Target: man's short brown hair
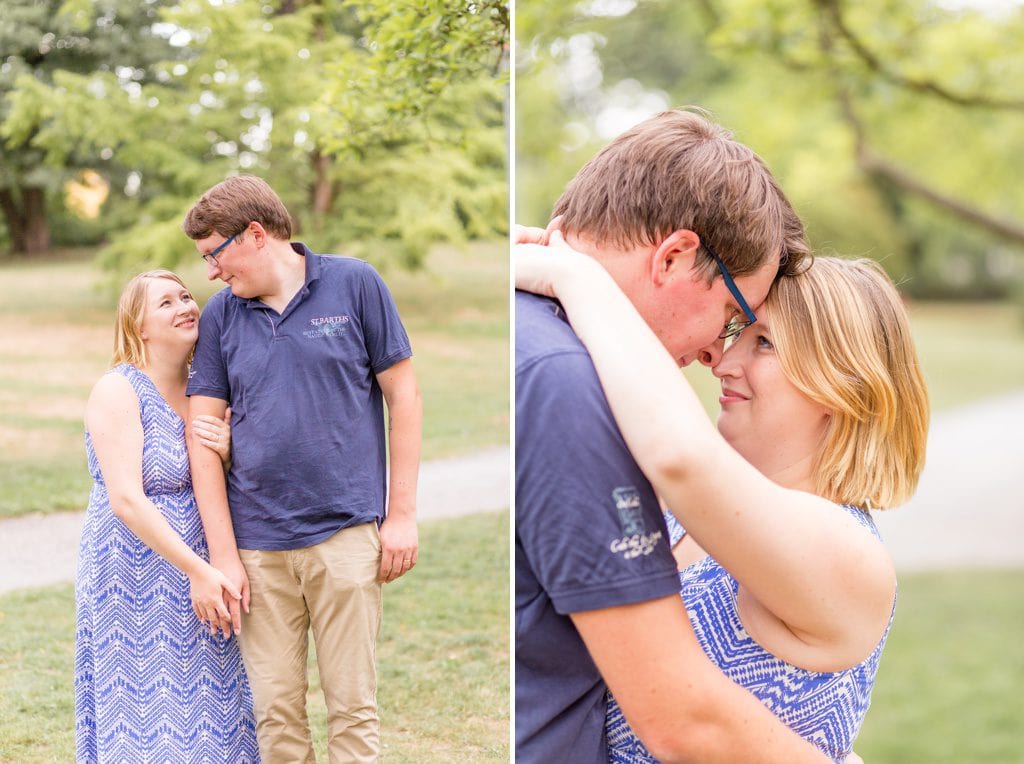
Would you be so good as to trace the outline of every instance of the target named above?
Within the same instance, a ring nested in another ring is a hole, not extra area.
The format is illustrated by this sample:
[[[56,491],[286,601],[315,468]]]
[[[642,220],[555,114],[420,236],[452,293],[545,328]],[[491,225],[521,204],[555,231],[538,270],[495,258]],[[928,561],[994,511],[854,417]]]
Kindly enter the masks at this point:
[[[553,214],[561,217],[561,231],[623,249],[655,245],[677,229],[691,230],[714,248],[734,277],[753,272],[778,255],[781,261],[780,273],[795,272],[809,251],[801,222],[763,161],[751,149],[734,139],[730,133],[694,109],[676,109],[653,116],[617,137],[580,170],[557,202]],[[707,252],[696,267],[710,280],[719,272]]]
[[[245,230],[251,222],[259,222],[269,234],[278,239],[290,240],[292,232],[292,222],[285,205],[269,185],[260,178],[250,175],[241,175],[228,178],[209,189],[193,206],[186,215],[182,227],[187,236],[195,241],[217,233],[227,238]]]

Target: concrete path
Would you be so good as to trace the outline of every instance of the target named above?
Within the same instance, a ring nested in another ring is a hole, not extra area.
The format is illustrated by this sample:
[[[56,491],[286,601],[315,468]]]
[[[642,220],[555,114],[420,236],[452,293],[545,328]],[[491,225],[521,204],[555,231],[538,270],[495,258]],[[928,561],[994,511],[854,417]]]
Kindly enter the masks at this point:
[[[887,512],[875,513],[876,521],[899,570],[977,567],[1024,567],[1024,390],[933,416],[928,446],[927,462],[916,496],[906,505]]]
[[[907,505],[891,511],[876,513],[877,522],[900,571],[971,567],[1024,567],[1024,390],[933,416],[926,467],[916,497]],[[83,513],[60,513],[0,521],[0,592],[46,585],[73,580]],[[419,516],[425,520],[482,511],[495,511],[509,507],[509,449],[500,446],[468,457],[428,462],[422,466],[419,493]]]
[[[13,590],[50,585],[74,580],[79,538],[84,520],[84,511],[46,515],[35,515],[0,521],[0,593]],[[508,447],[497,447],[464,457],[426,462],[421,467],[418,495],[418,517],[425,520],[478,512],[503,510],[509,507],[510,455]]]

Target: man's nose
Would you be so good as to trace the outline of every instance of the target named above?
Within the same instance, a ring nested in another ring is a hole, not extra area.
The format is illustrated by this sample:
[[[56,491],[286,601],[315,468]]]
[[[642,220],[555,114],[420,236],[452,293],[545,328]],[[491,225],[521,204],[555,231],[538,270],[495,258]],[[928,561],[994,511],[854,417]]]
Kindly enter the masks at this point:
[[[724,339],[717,339],[713,342],[698,351],[697,358],[700,363],[708,367],[715,367],[720,361],[724,351]]]

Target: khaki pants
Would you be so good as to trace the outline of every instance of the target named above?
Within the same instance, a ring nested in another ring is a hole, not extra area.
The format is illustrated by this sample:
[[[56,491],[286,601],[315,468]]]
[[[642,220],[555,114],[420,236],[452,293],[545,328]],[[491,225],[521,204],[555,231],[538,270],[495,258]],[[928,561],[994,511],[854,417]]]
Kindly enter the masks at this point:
[[[254,701],[258,740],[262,764],[315,764],[306,711],[308,632],[311,625],[328,716],[328,751],[331,764],[377,761],[379,754],[379,725],[376,702],[375,647],[381,620],[381,585],[377,582],[381,552],[377,524],[373,522],[344,529],[313,547],[281,551],[239,550],[252,588],[250,614],[244,614],[239,642]]]

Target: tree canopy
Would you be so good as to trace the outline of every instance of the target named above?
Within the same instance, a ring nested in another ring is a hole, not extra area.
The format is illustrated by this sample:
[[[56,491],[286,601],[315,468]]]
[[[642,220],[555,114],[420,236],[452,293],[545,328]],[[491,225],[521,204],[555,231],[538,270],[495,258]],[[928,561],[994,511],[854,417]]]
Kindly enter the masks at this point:
[[[179,229],[184,212],[202,191],[230,174],[247,171],[268,179],[291,209],[300,236],[314,236],[317,249],[361,255],[384,264],[394,261],[415,266],[431,242],[501,235],[507,231],[506,131],[508,12],[507,2],[324,0],[196,0],[131,2],[127,0],[15,0],[7,3],[0,29],[4,58],[0,68],[0,152],[6,169],[0,177],[0,196],[22,206],[7,221],[7,238],[14,249],[46,249],[17,235],[17,221],[36,220],[24,205],[34,195],[49,204],[45,220],[70,225],[69,237],[107,242],[102,261],[118,270],[145,265],[173,265],[189,248]],[[111,186],[100,220],[85,224],[66,212],[64,183],[87,169],[98,172]]]
[[[806,222],[816,250],[876,257],[911,292],[934,295],[1005,294],[1021,279],[1024,244],[1024,189],[1014,182],[1024,167],[1024,102],[1016,84],[1024,71],[1024,53],[1016,42],[1024,32],[1024,6],[962,1],[828,0],[592,0],[565,8],[554,23],[538,0],[517,3],[517,210],[522,221],[542,224],[555,197],[575,170],[600,146],[631,123],[661,109],[688,104],[700,105],[764,157]]]

